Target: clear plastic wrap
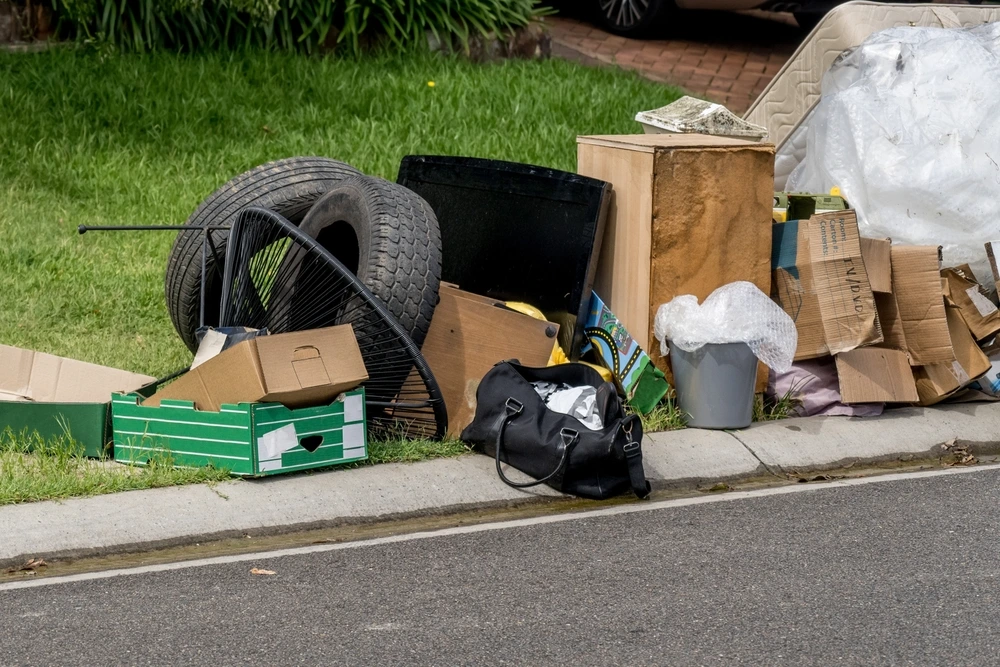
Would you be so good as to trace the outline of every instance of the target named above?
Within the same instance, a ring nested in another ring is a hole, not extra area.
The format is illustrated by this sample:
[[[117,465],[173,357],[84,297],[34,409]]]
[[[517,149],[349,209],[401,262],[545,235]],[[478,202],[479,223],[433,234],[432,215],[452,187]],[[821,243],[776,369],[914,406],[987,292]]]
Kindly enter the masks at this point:
[[[660,306],[654,319],[654,334],[661,343],[661,354],[668,354],[667,341],[690,353],[706,344],[745,342],[758,358],[770,368],[782,373],[790,368],[797,345],[797,330],[791,317],[754,284],[741,281],[728,284],[715,290],[699,306],[697,298],[691,295],[679,296]]]
[[[988,24],[969,29],[899,27],[877,33],[839,58],[823,79],[821,101],[808,119],[806,159],[790,174],[786,188],[791,191],[826,192],[836,185],[857,210],[860,229],[864,236],[889,237],[903,245],[943,245],[946,265],[970,263],[981,282],[993,283],[982,244],[1000,238],[1000,93],[1000,24]]]

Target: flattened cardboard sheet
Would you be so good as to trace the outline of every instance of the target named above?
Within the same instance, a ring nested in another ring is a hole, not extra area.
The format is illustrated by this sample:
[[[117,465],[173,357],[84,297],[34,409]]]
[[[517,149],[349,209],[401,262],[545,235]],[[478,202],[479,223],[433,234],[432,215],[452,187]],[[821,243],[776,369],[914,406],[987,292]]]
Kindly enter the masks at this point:
[[[849,210],[816,215],[808,220],[774,224],[772,251],[773,284],[778,302],[796,323],[799,336],[795,359],[800,360],[841,353],[863,346],[882,342],[883,338],[867,273],[861,253],[860,240],[855,213]]]
[[[950,338],[940,272],[940,248],[936,246],[893,246],[891,251],[893,292],[901,321],[911,365],[918,366],[941,363],[949,363],[956,358]]]
[[[954,394],[990,370],[991,366],[990,360],[979,347],[961,316],[958,307],[948,306],[946,310],[946,316],[949,333],[955,356],[951,361],[928,365],[913,369],[921,405],[933,405]]]
[[[108,403],[115,392],[134,391],[156,379],[152,377],[81,361],[0,344],[0,400],[20,400],[41,403]]]
[[[836,361],[842,401],[846,404],[871,403],[915,403],[919,398],[911,367],[904,351],[876,347],[865,347],[838,354]]]

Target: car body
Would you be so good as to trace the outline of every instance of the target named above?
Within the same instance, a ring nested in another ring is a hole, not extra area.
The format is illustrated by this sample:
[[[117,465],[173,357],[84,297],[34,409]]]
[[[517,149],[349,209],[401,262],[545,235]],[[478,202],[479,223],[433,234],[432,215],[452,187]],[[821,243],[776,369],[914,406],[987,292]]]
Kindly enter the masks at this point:
[[[793,13],[801,27],[810,28],[831,8],[837,4],[836,0],[587,0],[598,22],[609,31],[626,36],[644,36],[665,25],[670,16],[679,10],[738,10],[761,9]]]

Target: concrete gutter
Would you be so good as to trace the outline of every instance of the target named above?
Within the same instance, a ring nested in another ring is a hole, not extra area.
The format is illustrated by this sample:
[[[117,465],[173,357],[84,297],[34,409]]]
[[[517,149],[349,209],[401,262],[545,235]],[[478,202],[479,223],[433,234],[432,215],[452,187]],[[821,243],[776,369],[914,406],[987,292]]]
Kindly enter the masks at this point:
[[[498,480],[491,459],[474,454],[457,458],[224,483],[212,488],[200,485],[138,491],[56,502],[52,501],[0,507],[0,566],[14,565],[33,557],[56,558],[133,552],[246,535],[259,536],[357,523],[442,514],[480,508],[503,508],[550,501],[560,495],[545,486],[519,492]],[[812,417],[760,424],[740,432],[689,430],[646,435],[643,445],[646,474],[656,489],[694,490],[714,485],[765,478],[780,479],[854,466],[939,459],[948,453],[942,445],[951,442],[979,455],[1000,454],[1000,404],[967,404],[936,408],[894,410],[879,418]]]

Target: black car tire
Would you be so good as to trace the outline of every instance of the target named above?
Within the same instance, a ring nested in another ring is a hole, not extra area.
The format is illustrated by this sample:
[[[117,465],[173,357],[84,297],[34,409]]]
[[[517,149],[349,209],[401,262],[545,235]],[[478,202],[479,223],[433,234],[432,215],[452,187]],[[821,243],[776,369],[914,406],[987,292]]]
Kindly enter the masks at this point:
[[[434,211],[423,198],[403,186],[374,177],[361,176],[345,180],[318,199],[298,226],[302,231],[315,239],[339,260],[384,304],[418,347],[422,345],[438,300],[442,253],[440,229]]]
[[[318,198],[346,178],[361,174],[347,163],[320,157],[294,157],[267,163],[233,178],[214,192],[198,207],[185,224],[189,226],[231,225],[239,211],[248,206],[256,206],[272,210],[297,224]],[[182,341],[193,352],[197,347],[196,331],[200,320],[202,270],[202,232],[193,230],[179,232],[168,258],[165,280],[166,303],[171,320]],[[210,252],[206,259],[205,287],[206,291],[205,325],[218,325],[221,292],[221,266],[217,267],[216,256]],[[211,238],[220,261],[224,261],[228,232],[224,230],[211,231]]]
[[[604,28],[613,33],[629,37],[640,37],[647,36],[663,25],[668,16],[675,10],[675,6],[671,0],[593,0],[593,6],[597,19]]]

